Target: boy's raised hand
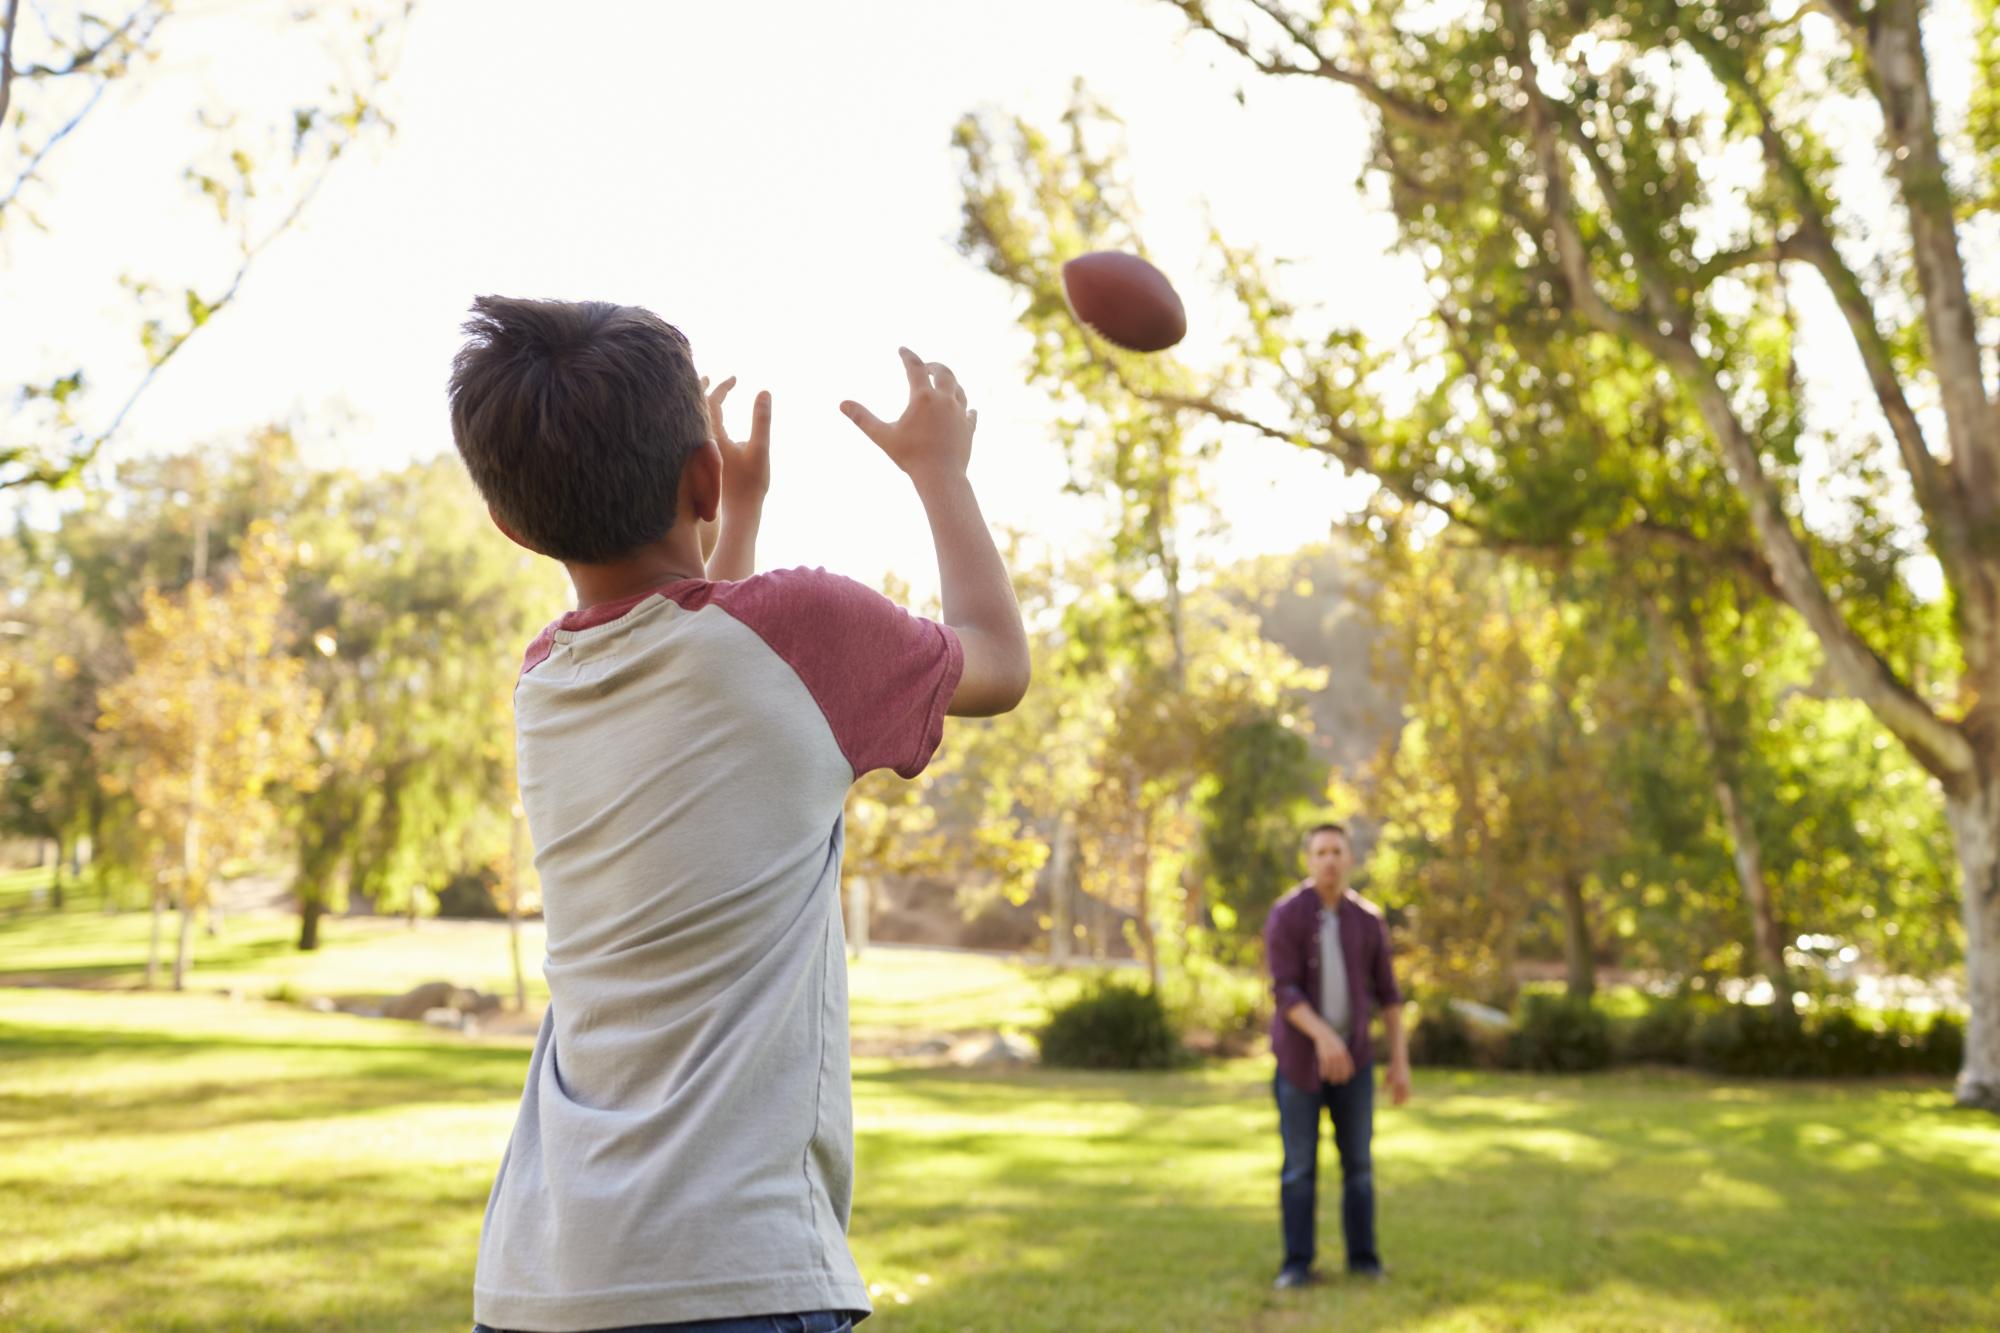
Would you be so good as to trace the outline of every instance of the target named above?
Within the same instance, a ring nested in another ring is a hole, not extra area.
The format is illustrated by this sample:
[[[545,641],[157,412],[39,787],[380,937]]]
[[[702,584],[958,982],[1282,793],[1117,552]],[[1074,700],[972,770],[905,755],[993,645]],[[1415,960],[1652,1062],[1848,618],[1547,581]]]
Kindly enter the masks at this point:
[[[746,440],[736,441],[730,437],[724,423],[723,404],[736,383],[736,376],[728,377],[710,391],[708,378],[703,376],[700,383],[706,396],[711,433],[723,455],[722,506],[724,511],[744,505],[761,503],[768,491],[770,482],[770,430],[772,399],[769,391],[761,391],[755,399],[750,433]]]
[[[966,395],[947,366],[936,362],[927,363],[907,347],[898,349],[909,379],[909,399],[900,417],[887,424],[861,405],[851,400],[840,403],[840,409],[904,472],[913,477],[933,473],[965,475],[978,414],[966,407]]]
[[[701,525],[700,536],[707,578],[723,581],[746,579],[755,572],[755,544],[761,521],[762,506],[770,484],[770,428],[772,399],[768,390],[757,394],[749,436],[740,442],[731,438],[723,421],[723,404],[737,380],[732,375],[710,390],[707,378],[702,378],[711,433],[724,462],[717,525]]]
[[[937,556],[943,620],[955,632],[963,652],[962,672],[947,709],[956,716],[984,716],[1008,711],[1020,701],[1029,684],[1031,668],[1029,648],[1010,578],[980,511],[967,471],[977,418],[951,371],[941,363],[927,363],[907,348],[898,349],[909,379],[909,400],[898,420],[888,424],[851,399],[839,407],[910,479],[927,513]]]

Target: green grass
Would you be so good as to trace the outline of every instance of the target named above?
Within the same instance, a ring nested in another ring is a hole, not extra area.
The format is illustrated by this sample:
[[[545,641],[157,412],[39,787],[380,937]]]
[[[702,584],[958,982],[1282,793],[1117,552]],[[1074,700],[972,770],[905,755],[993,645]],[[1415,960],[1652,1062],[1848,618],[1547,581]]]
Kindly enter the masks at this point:
[[[1391,1283],[1276,1294],[1275,1141],[1264,1061],[1170,1075],[984,1074],[860,1061],[855,1082],[859,1179],[852,1231],[862,1269],[879,1288],[874,1330],[1693,1328],[1919,1328],[1992,1326],[2000,1297],[2000,1120],[1952,1111],[1942,1085],[1727,1085],[1694,1078],[1619,1076],[1561,1079],[1421,1073],[1413,1106],[1379,1115],[1377,1174]],[[0,1323],[9,1330],[438,1330],[467,1328],[470,1273],[485,1192],[509,1128],[527,1056],[524,1042],[443,1038],[419,1028],[209,997],[14,990],[0,992]],[[909,1005],[919,981],[906,975],[883,1003]]]
[[[52,882],[53,867],[33,867],[20,869],[0,869],[0,916],[30,909],[35,903],[35,893],[40,890],[45,896]]]
[[[323,922],[321,949],[309,954],[296,951],[297,918],[259,912],[232,917],[214,939],[197,927],[191,991],[236,991],[257,999],[281,990],[291,997],[397,994],[424,980],[444,980],[511,997],[512,977],[505,923],[425,920],[412,929],[401,919],[341,917]],[[888,947],[870,950],[850,968],[853,1029],[863,1037],[959,1032],[987,1026],[1023,1030],[1042,1023],[1048,1000],[1071,990],[1075,976],[987,955]],[[0,984],[128,989],[142,983],[151,921],[144,911],[107,916],[91,909],[60,913],[38,912],[0,919]],[[545,935],[539,922],[523,923],[521,948],[530,1002],[544,1004],[548,995],[541,971]],[[169,977],[177,922],[166,919],[161,977]]]

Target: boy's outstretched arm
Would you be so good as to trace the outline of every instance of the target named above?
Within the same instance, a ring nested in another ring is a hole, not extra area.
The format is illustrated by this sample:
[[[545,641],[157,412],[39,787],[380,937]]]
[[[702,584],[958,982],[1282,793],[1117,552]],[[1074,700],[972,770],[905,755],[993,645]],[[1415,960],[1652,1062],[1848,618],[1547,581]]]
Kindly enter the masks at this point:
[[[944,620],[958,635],[964,651],[964,670],[947,712],[957,716],[988,716],[1008,711],[1020,702],[1030,683],[1030,660],[1027,639],[1010,580],[966,475],[977,414],[966,407],[966,397],[949,368],[940,363],[926,363],[908,348],[898,349],[909,377],[910,399],[897,421],[885,423],[855,401],[842,402],[841,409],[911,480],[929,519],[937,554]]]

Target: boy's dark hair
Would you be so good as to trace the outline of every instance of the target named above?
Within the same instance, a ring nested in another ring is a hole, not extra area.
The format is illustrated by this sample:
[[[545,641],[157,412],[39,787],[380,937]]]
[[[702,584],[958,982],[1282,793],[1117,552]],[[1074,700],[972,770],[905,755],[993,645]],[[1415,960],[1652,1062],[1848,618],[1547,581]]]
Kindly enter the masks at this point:
[[[1305,845],[1309,848],[1314,838],[1322,833],[1334,833],[1340,835],[1352,848],[1352,839],[1347,828],[1343,824],[1335,822],[1323,822],[1311,828],[1307,833],[1304,840]]]
[[[469,338],[454,360],[448,389],[453,437],[472,479],[497,518],[521,541],[542,553],[566,562],[604,563],[662,536],[672,526],[683,465],[709,435],[706,407],[687,341],[680,331],[644,309],[601,302],[563,302],[481,296],[463,328]]]

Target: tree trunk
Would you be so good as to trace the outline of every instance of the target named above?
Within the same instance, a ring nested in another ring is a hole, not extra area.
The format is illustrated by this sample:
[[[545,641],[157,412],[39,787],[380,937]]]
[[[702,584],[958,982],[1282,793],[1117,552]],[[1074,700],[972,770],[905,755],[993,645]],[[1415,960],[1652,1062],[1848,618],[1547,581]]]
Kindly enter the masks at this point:
[[[1050,962],[1061,967],[1069,962],[1073,940],[1071,876],[1075,834],[1074,816],[1066,812],[1059,817],[1049,863],[1049,883],[1051,927],[1050,932]]]
[[[1755,958],[1776,991],[1781,1010],[1791,1010],[1792,984],[1768,885],[1762,869],[1760,847],[1755,831],[1742,808],[1735,787],[1727,776],[1718,776],[1715,788],[1729,834],[1733,861],[1752,920]]]
[[[65,906],[64,895],[63,864],[66,852],[66,844],[60,836],[55,841],[55,856],[52,864],[51,895],[51,907],[54,912],[61,913]]]
[[[172,988],[177,992],[185,989],[186,976],[191,964],[194,920],[196,910],[184,885],[179,915],[179,935],[173,971]]]
[[[1781,1013],[1792,1014],[1792,984],[1768,884],[1762,869],[1761,846],[1741,796],[1738,735],[1719,718],[1711,693],[1714,674],[1701,623],[1693,613],[1685,583],[1677,593],[1680,615],[1678,633],[1655,614],[1654,622],[1668,637],[1687,677],[1687,691],[1698,730],[1708,751],[1716,795],[1723,815],[1731,855],[1740,888],[1752,921],[1755,959],[1776,991]]]
[[[325,911],[319,890],[301,896],[301,928],[297,946],[300,951],[310,952],[318,950],[320,921]]]
[[[1148,974],[1151,992],[1158,994],[1162,987],[1162,975],[1157,938],[1151,909],[1150,876],[1153,859],[1152,841],[1153,835],[1152,819],[1149,813],[1142,817],[1137,865],[1137,931]],[[1138,784],[1134,779],[1135,795]]]
[[[1966,939],[1966,976],[1970,1015],[1966,1036],[1964,1059],[1956,1089],[1958,1104],[2000,1112],[2000,765],[1987,765],[1988,780],[1947,797],[1946,806],[1962,876],[1961,897]]]
[[[1595,985],[1594,949],[1583,891],[1583,877],[1577,870],[1564,870],[1561,881],[1567,970],[1567,994],[1572,1001],[1587,1001],[1594,995]]]
[[[144,986],[149,990],[156,987],[161,949],[165,897],[157,882],[153,887],[151,928]]]

